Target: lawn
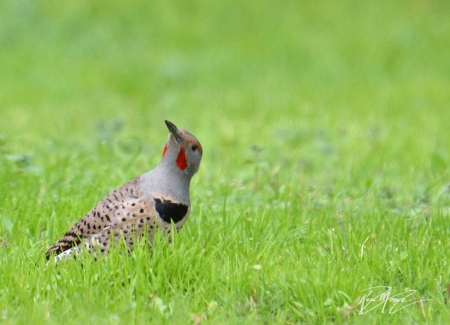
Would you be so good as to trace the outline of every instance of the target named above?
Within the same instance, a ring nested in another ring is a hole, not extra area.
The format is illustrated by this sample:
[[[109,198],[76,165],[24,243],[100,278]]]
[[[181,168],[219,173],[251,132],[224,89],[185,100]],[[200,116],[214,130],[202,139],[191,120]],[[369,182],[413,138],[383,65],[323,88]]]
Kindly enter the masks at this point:
[[[450,318],[450,242],[450,7],[446,1],[268,1],[264,0],[224,1],[95,1],[59,2],[20,0],[0,1],[0,323],[11,324],[363,324],[446,324]],[[204,149],[203,162],[191,185],[192,212],[187,224],[170,245],[158,235],[150,252],[143,244],[127,257],[116,250],[98,261],[86,253],[74,261],[46,264],[45,251],[112,189],[158,165],[168,133],[165,118],[196,135]],[[380,296],[389,287],[392,291]]]

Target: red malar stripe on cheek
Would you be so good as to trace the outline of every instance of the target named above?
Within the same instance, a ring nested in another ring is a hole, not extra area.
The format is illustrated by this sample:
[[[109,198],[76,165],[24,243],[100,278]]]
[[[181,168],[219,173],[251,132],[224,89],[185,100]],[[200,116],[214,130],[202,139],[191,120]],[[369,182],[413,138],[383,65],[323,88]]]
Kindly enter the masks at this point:
[[[187,166],[186,158],[185,154],[185,150],[184,147],[181,147],[176,161],[178,167],[182,170],[184,170]]]
[[[164,147],[162,156],[164,157],[166,154],[168,148],[168,144],[166,143]]]

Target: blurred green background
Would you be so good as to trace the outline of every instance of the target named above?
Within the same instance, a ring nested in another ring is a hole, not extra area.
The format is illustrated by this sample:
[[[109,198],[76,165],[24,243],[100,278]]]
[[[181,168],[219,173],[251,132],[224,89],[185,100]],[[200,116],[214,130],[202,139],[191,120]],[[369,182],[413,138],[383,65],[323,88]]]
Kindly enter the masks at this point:
[[[106,1],[66,3],[18,0],[2,2],[0,9],[0,70],[1,74],[0,105],[2,135],[18,140],[39,136],[76,138],[92,131],[92,120],[119,117],[141,137],[142,129],[153,135],[155,128],[163,129],[162,121],[165,117],[204,136],[215,130],[215,143],[225,140],[242,143],[267,141],[277,128],[317,126],[326,129],[342,127],[366,130],[383,125],[392,137],[400,145],[414,135],[420,142],[421,131],[431,129],[436,136],[447,128],[449,93],[449,4],[445,1],[281,1]]]

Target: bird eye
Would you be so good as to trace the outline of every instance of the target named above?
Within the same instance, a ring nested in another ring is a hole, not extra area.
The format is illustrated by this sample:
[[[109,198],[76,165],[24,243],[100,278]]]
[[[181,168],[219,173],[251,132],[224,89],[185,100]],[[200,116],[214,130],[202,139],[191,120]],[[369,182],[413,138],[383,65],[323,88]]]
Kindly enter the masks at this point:
[[[195,144],[191,146],[191,148],[193,151],[197,151],[196,150],[198,147],[199,146]]]

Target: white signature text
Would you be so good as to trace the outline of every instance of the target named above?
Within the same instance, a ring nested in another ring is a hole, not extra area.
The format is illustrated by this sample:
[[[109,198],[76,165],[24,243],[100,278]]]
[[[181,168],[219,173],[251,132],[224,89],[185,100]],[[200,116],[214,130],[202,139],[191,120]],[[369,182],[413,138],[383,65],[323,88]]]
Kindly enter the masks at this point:
[[[362,290],[367,292],[360,300],[358,304],[360,306],[359,315],[365,314],[381,306],[381,312],[385,313],[386,310],[389,314],[393,314],[409,306],[418,302],[418,300],[410,297],[414,295],[418,290],[407,290],[403,292],[392,295],[392,287],[386,286],[376,286]],[[422,302],[432,299],[423,299]]]

